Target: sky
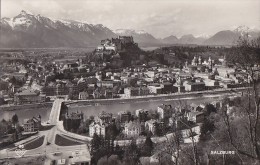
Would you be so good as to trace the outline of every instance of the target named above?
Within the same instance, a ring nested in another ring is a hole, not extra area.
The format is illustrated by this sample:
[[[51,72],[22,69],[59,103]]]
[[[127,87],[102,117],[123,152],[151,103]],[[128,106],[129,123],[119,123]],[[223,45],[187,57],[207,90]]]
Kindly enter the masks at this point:
[[[260,0],[2,0],[1,11],[2,17],[13,17],[19,14],[21,10],[30,11],[36,15],[38,14],[57,19],[67,19],[83,21],[88,23],[97,24],[101,24],[113,30],[118,29],[128,29],[143,30],[153,35],[157,38],[163,38],[172,35],[179,37],[185,34],[193,34],[194,36],[207,35],[212,35],[219,31],[233,29],[238,26],[243,25],[253,28],[260,28]]]

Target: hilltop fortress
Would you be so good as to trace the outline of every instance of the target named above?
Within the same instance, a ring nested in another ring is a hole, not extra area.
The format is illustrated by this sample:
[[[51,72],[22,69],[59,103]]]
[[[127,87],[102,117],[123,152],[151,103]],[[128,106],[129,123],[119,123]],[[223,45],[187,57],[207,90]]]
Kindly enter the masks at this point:
[[[98,45],[94,52],[94,56],[97,61],[106,62],[111,62],[115,64],[119,64],[128,59],[126,56],[124,56],[124,58],[121,57],[122,55],[127,55],[132,61],[132,57],[135,60],[139,58],[140,50],[137,43],[135,43],[132,36],[119,36],[116,38],[101,40],[100,45]]]
[[[97,47],[96,51],[100,52],[101,51],[111,51],[120,52],[124,51],[127,46],[135,44],[136,45],[138,44],[136,43],[134,43],[133,37],[131,36],[119,36],[116,38],[101,40],[101,44]]]

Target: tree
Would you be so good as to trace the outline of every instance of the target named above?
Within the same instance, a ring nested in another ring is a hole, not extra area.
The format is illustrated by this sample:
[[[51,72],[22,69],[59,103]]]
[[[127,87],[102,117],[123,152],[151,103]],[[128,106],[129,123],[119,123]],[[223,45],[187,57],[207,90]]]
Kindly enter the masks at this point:
[[[124,155],[124,162],[127,164],[131,165],[135,165],[139,162],[140,152],[136,144],[136,141],[134,140],[132,140],[130,145],[126,147]]]
[[[113,140],[115,140],[116,137],[119,133],[119,129],[118,131],[117,127],[115,123],[113,123],[109,125],[106,131],[106,139]]]
[[[184,154],[179,154],[182,149],[181,146],[181,137],[179,133],[179,131],[177,131],[170,136],[164,136],[166,140],[166,141],[156,144],[154,150],[155,155],[158,157],[159,164],[172,164],[176,165],[180,164],[180,156],[182,155],[184,158]],[[168,158],[171,157],[171,159]],[[186,158],[186,155],[185,156]]]
[[[191,139],[192,144],[188,146],[184,145],[185,146],[181,145],[182,138],[181,129],[182,128],[184,128],[189,130],[191,135],[192,135],[192,129],[188,122],[180,117],[183,109],[187,109],[188,106],[187,103],[179,100],[174,106],[178,108],[181,111],[174,111],[174,114],[172,115],[173,119],[178,121],[178,125],[176,124],[175,123],[173,127],[174,133],[169,134],[163,136],[166,140],[158,145],[155,146],[154,152],[158,155],[160,165],[161,164],[173,164],[177,165],[182,164],[194,164],[196,165],[200,163],[199,161],[198,148],[196,141],[194,137],[195,136],[190,136],[190,141]],[[165,131],[162,128],[161,132]],[[170,160],[168,156],[170,156]]]
[[[16,78],[13,76],[14,77],[10,78],[9,82],[13,84],[16,84]]]
[[[142,156],[151,156],[152,154],[153,148],[154,150],[154,145],[150,137],[151,136],[147,136],[143,146],[141,150],[142,154]]]
[[[205,111],[207,115],[210,115],[210,113],[215,112],[216,114],[216,110],[217,111],[215,106],[211,104],[207,104],[204,109],[204,113]]]
[[[4,98],[1,96],[0,97],[0,105],[3,105],[5,102]]]
[[[213,132],[215,130],[215,126],[213,121],[208,119],[207,117],[203,122],[203,123],[201,127],[201,132],[200,141],[203,137],[204,136],[209,132]]]
[[[91,148],[90,152],[92,159],[93,160],[91,160],[93,164],[96,164],[98,160],[101,156],[99,152],[102,145],[102,141],[101,137],[99,137],[96,133],[93,135],[93,139],[91,141]]]
[[[247,75],[247,79],[248,87],[250,87],[247,91],[246,99],[244,99],[244,103],[239,107],[243,109],[244,114],[244,118],[234,119],[229,116],[227,107],[222,108],[222,115],[225,125],[229,141],[229,142],[240,155],[258,162],[256,163],[260,163],[260,148],[259,144],[260,140],[259,121],[260,110],[259,105],[260,105],[259,92],[259,88],[260,54],[260,38],[250,41],[247,35],[247,37],[242,38],[238,41],[238,45],[234,48],[231,55],[227,57],[228,62],[234,65],[238,69],[243,70]],[[242,141],[237,140],[241,133],[245,132],[248,134],[248,139],[241,139]],[[244,131],[239,131],[238,126],[240,124],[244,124]]]
[[[117,144],[114,150],[114,152],[118,157],[121,161],[122,160],[124,155],[124,151],[121,147],[120,149],[120,146]]]
[[[12,122],[14,125],[15,127],[19,121],[17,114],[14,114],[12,117]]]
[[[69,89],[68,98],[69,100],[73,100],[74,98],[74,93],[72,89]]]
[[[104,156],[108,156],[108,157],[112,155],[114,150],[114,141],[109,139],[105,139],[103,136],[99,136],[95,133],[92,140],[91,141],[91,151],[90,151],[92,158],[92,164],[96,164],[100,158]]]
[[[105,156],[100,159],[99,160],[97,164],[98,165],[121,165],[122,164],[117,155],[111,155],[110,157],[106,156]]]
[[[18,140],[19,136],[18,137],[18,132],[16,130],[12,135],[12,141],[15,142]]]
[[[163,131],[162,128],[161,128],[159,123],[155,123],[155,129],[154,134],[157,136],[162,136],[163,135]]]
[[[50,100],[51,102],[50,97],[46,97],[45,102],[50,102]]]
[[[9,123],[4,119],[2,119],[2,121],[0,123],[0,137],[1,137],[6,134],[8,133],[8,127]]]

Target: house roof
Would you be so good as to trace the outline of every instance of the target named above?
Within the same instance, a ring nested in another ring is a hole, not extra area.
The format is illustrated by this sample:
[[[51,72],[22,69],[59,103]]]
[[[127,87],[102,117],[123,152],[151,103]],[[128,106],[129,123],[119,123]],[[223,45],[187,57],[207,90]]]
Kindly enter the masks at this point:
[[[193,111],[188,113],[192,116],[204,115],[203,114],[205,113],[203,112]]]
[[[126,124],[125,123],[125,127],[129,129],[136,128],[140,128],[141,126],[141,124],[137,122],[131,122],[133,121],[130,122]]]
[[[169,104],[170,105],[162,104],[157,107],[159,107],[165,110],[168,109],[172,109],[172,106]]]
[[[104,111],[102,111],[99,115],[99,117],[112,117],[112,113],[108,113]]]
[[[30,122],[34,122],[35,123],[40,122],[40,119],[35,117],[34,117],[30,119],[28,119],[25,123],[25,124]]]
[[[28,89],[21,92],[17,93],[14,94],[17,96],[24,96],[28,95],[37,96],[37,94],[33,91]]]
[[[148,112],[148,110],[144,109],[138,109],[134,112],[139,112],[137,113],[144,112]]]
[[[192,103],[191,102],[190,107],[197,107],[198,105],[194,103]]]
[[[186,84],[191,85],[205,85],[205,83],[203,82],[189,82]]]
[[[89,125],[92,127],[97,126],[103,127],[107,127],[109,125],[106,123],[101,123],[97,122],[93,122]]]
[[[81,119],[82,117],[82,113],[79,113],[73,112],[65,116],[66,118],[73,119]]]
[[[174,85],[172,83],[168,82],[165,82],[161,84],[165,85]]]
[[[151,119],[145,122],[146,123],[153,124],[157,122],[155,119]]]
[[[131,115],[131,112],[127,111],[120,111],[119,110],[118,115],[129,114]]]
[[[88,95],[89,95],[87,91],[82,91],[84,92],[81,92],[78,94],[82,96],[80,97],[88,97]]]

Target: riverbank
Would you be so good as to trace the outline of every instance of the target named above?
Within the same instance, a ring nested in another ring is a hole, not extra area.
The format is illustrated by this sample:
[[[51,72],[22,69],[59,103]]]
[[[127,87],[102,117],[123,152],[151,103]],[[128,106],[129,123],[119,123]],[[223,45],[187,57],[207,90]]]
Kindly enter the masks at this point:
[[[107,99],[103,99],[83,100],[76,100],[66,101],[66,104],[73,106],[79,107],[84,106],[96,106],[105,105],[118,104],[122,104],[134,102],[148,102],[164,100],[171,100],[191,98],[198,97],[219,97],[219,95],[234,95],[241,94],[247,90],[249,89],[247,88],[238,88],[233,90],[229,89],[222,89],[206,91],[200,91],[184,93],[175,93],[169,94],[155,95],[139,96],[128,98],[123,98]]]
[[[45,103],[31,104],[15,105],[10,105],[0,106],[0,111],[10,111],[23,110],[34,109],[47,108],[51,108],[53,103],[51,102],[47,102]]]

